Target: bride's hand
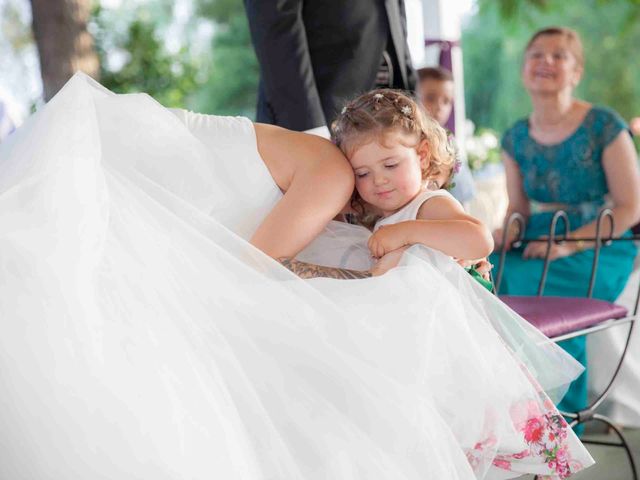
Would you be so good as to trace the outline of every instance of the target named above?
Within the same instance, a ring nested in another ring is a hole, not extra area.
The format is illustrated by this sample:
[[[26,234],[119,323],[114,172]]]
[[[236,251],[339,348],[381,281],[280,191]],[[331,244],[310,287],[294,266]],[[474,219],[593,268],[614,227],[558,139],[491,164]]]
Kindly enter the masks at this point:
[[[386,254],[378,260],[374,266],[371,270],[372,276],[378,276],[382,275],[391,269],[397,266],[404,252],[408,247],[403,247],[392,251]]]

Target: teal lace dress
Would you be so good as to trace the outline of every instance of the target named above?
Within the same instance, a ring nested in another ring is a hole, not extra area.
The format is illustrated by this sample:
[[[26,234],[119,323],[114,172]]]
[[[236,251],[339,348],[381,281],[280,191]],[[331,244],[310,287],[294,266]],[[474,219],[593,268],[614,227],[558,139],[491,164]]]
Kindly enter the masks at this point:
[[[561,203],[566,205],[571,230],[593,221],[605,203],[608,190],[602,162],[603,151],[627,126],[617,113],[607,108],[592,107],[577,130],[562,142],[554,145],[541,145],[531,138],[527,118],[516,122],[503,136],[502,147],[517,163],[523,176],[524,190],[533,204],[525,235],[531,238],[547,234],[553,213],[536,211],[536,203]],[[633,242],[615,242],[602,250],[594,292],[594,297],[610,301],[615,300],[623,289],[630,273],[636,252]],[[586,296],[594,252],[590,249],[552,262],[549,269],[544,295]],[[521,249],[508,253],[502,282],[499,293],[515,295],[536,295],[539,280],[542,273],[543,261],[539,259],[523,259]],[[575,381],[559,406],[563,410],[577,410],[586,407],[587,397],[587,371]],[[562,342],[561,346],[586,367],[586,343],[583,337]],[[493,254],[491,262],[498,265],[498,256]]]

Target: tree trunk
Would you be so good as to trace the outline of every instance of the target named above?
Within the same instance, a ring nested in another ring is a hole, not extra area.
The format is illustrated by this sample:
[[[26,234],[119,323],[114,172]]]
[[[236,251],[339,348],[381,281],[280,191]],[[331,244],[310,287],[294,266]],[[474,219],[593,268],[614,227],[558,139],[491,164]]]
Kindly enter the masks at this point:
[[[87,23],[89,18],[91,0],[31,0],[33,22],[32,26],[39,54],[45,101],[50,100],[76,71],[82,71],[94,78],[98,78],[99,72],[99,60],[94,48],[92,35],[87,30]]]

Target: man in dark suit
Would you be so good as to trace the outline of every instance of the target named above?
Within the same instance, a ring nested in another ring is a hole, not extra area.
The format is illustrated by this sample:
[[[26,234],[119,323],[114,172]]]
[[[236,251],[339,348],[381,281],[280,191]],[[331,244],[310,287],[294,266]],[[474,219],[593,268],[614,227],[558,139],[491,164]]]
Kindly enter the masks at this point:
[[[257,121],[300,131],[312,129],[328,137],[327,128],[340,110],[345,100],[376,87],[385,87],[413,90],[415,86],[415,74],[412,67],[406,40],[406,21],[403,0],[244,0],[255,50],[260,64],[261,78],[258,95]]]

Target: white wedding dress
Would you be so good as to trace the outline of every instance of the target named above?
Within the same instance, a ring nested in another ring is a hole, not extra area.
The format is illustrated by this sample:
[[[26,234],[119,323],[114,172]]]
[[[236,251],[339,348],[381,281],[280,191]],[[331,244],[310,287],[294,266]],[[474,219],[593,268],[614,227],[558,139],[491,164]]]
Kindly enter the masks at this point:
[[[252,123],[246,119],[207,116],[165,109],[145,94],[116,95],[79,73],[41,111],[33,115],[0,149],[0,479],[92,479],[395,480],[512,478],[526,472],[564,477],[593,463],[591,458],[540,388],[557,395],[581,371],[574,361],[473,281],[450,258],[422,247],[413,247],[403,258],[402,265],[380,277],[362,280],[299,279],[246,242],[248,237],[282,195],[258,154]],[[300,257],[326,264],[367,267],[366,229],[333,222]]]

